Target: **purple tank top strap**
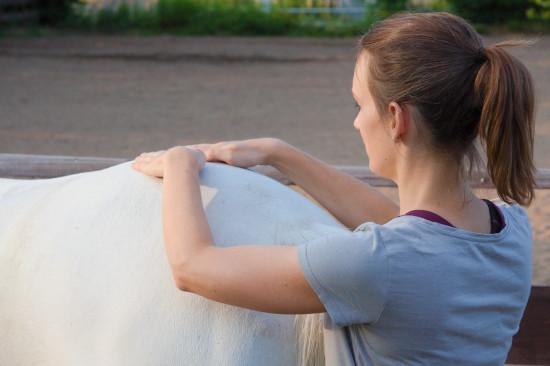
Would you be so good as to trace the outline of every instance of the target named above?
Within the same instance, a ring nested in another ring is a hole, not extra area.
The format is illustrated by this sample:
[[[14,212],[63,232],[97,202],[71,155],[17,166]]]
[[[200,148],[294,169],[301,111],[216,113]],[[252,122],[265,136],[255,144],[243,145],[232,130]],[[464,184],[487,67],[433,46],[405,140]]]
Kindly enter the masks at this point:
[[[494,203],[484,198],[483,200],[489,208],[491,221],[491,232],[492,234],[500,232],[506,225],[503,213]],[[403,215],[404,216],[406,215],[419,217],[430,221],[438,223],[455,228],[456,227],[442,217],[435,213],[430,211],[424,210],[412,210]]]
[[[435,222],[452,227],[456,227],[442,217],[433,212],[425,210],[413,210],[408,212],[404,215],[414,216],[422,218],[431,221]]]

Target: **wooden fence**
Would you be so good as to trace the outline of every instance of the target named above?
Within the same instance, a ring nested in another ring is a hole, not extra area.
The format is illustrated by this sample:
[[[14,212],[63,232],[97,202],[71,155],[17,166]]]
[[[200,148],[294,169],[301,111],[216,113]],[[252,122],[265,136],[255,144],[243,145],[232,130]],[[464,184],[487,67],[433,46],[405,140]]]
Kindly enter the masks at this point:
[[[37,0],[0,0],[0,24],[6,23],[10,23],[31,22],[38,20]]]
[[[514,336],[512,346],[507,359],[507,364],[526,365],[550,365],[550,286],[532,286],[531,294],[521,322],[519,332]],[[84,157],[11,154],[0,154],[0,177],[24,179],[50,178],[106,168],[127,161],[123,159]],[[376,176],[367,168],[354,166],[338,166],[337,168],[357,178],[374,186],[389,187],[394,186],[393,182]],[[266,166],[260,166],[253,169],[253,170],[271,177],[285,184],[292,184],[288,179],[274,168]],[[537,177],[537,186],[541,189],[550,189],[550,169],[538,170]],[[474,188],[493,188],[490,180],[485,173],[480,173],[470,182]]]
[[[22,179],[50,178],[72,174],[102,169],[124,162],[128,160],[117,158],[87,157],[44,155],[12,154],[0,154],[0,177]],[[337,166],[338,169],[351,175],[371,185],[381,187],[396,187],[392,181],[374,175],[368,168],[360,166]],[[259,166],[251,169],[287,185],[292,183],[289,179],[277,170],[269,166]],[[475,188],[494,188],[486,172],[478,172],[470,181],[471,186]],[[542,189],[550,189],[550,169],[540,169],[537,174],[537,188]]]

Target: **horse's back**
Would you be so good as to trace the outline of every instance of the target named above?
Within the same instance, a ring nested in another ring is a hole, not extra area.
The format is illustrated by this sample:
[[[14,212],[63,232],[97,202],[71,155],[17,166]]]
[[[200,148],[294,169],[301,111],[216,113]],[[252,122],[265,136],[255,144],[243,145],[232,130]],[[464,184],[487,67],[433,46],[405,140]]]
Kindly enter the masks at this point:
[[[210,301],[194,294],[179,291],[175,286],[165,255],[162,231],[162,181],[133,171],[128,162],[104,170],[39,181],[0,180],[0,340],[0,364],[40,365],[177,365],[279,365],[296,363],[296,335],[293,316],[270,314],[242,309]],[[201,175],[201,196],[216,244],[221,246],[276,243],[294,245],[343,229],[331,216],[292,190],[268,178],[249,171],[219,164],[207,164]]]

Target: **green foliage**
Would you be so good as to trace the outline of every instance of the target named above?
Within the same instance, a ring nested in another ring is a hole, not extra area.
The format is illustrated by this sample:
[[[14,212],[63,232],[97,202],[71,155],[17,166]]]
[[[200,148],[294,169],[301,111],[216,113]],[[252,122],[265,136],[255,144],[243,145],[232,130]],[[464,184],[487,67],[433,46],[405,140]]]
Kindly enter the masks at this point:
[[[290,14],[284,10],[284,5],[273,5],[270,12],[265,12],[259,4],[253,0],[159,0],[157,4],[147,9],[123,4],[117,7],[103,8],[98,11],[92,11],[81,6],[67,24],[73,28],[111,33],[124,31],[161,32],[195,35],[271,35],[356,36],[364,27],[362,22],[348,18],[325,14],[321,16]]]
[[[432,0],[428,1],[400,0],[377,0],[365,2],[365,15],[363,19],[346,15],[322,14],[291,14],[286,11],[286,7],[326,7],[327,0],[281,0],[270,6],[270,11],[266,12],[261,3],[255,0],[160,0],[149,8],[123,4],[116,7],[105,7],[98,10],[92,7],[87,7],[82,0],[40,0],[41,24],[67,27],[71,29],[107,32],[169,33],[199,35],[214,35],[218,34],[239,35],[287,35],[310,36],[356,36],[366,31],[372,23],[400,11],[452,11],[464,17],[473,23],[480,32],[487,31],[492,24],[506,25],[509,29],[522,30],[529,28],[544,31],[550,31],[550,0]]]
[[[399,0],[397,6],[394,6],[392,0],[379,0],[369,3],[367,3],[365,7],[364,23],[371,24],[377,21],[385,18],[396,12],[404,10],[405,6],[404,1]]]
[[[233,5],[220,1],[212,1],[206,4],[191,0],[160,0],[157,9],[158,23],[161,28],[167,30],[179,30],[185,33],[194,34],[241,34],[245,35],[254,34],[284,34],[297,23],[289,16],[275,11],[271,13],[262,12],[253,2],[244,2],[237,5]]]
[[[546,21],[548,27],[548,20],[550,20],[550,0],[532,0],[531,5],[527,12],[527,17],[534,20],[539,21]]]
[[[527,20],[527,11],[533,5],[533,0],[478,0],[474,1],[468,0],[449,0],[452,10],[469,21],[476,23],[493,24],[501,24],[513,21],[523,21]]]
[[[366,7],[365,22],[367,24],[372,24],[372,23],[385,18],[397,12],[418,12],[441,11],[449,11],[449,5],[447,0],[435,0],[420,2],[415,2],[412,0],[378,0],[371,3],[368,3]]]
[[[191,0],[159,0],[156,8],[158,19],[158,23],[161,28],[165,28],[184,27],[189,25],[193,18],[200,10],[200,5],[198,2]]]
[[[62,23],[71,15],[73,11],[73,7],[83,2],[80,0],[41,0],[37,2],[37,6],[39,15],[39,20],[40,24],[47,25],[54,25]]]
[[[389,16],[397,12],[406,10],[410,9],[410,5],[408,0],[394,0],[396,1],[388,0],[379,0],[375,2],[373,10],[377,18],[384,18]]]
[[[550,0],[432,0],[428,1],[398,0],[394,1],[388,0],[376,0],[367,6],[366,19],[367,24],[384,18],[399,11],[417,12],[422,11],[446,11],[454,13],[466,19],[472,23],[478,32],[485,33],[492,29],[505,28],[509,30],[524,31],[546,32],[550,31]]]

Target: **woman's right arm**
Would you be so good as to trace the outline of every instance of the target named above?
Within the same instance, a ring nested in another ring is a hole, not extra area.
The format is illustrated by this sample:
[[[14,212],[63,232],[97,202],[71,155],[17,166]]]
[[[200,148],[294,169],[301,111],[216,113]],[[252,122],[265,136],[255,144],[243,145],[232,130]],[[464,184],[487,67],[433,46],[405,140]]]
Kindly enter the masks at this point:
[[[293,182],[301,187],[347,227],[353,229],[367,220],[381,224],[385,223],[399,214],[399,206],[392,200],[370,185],[359,180],[350,175],[340,171],[312,156],[280,140],[280,143],[274,145],[267,159],[268,163],[287,175]]]
[[[209,161],[221,161],[235,166],[247,167],[259,164],[268,164],[273,166],[289,177],[293,182],[301,187],[331,213],[335,217],[348,228],[353,229],[364,222],[369,221],[381,224],[385,223],[399,214],[399,206],[392,200],[368,184],[361,181],[348,174],[344,173],[279,139],[273,138],[260,138],[248,140],[223,142],[215,144],[190,145],[200,148],[204,151]]]

